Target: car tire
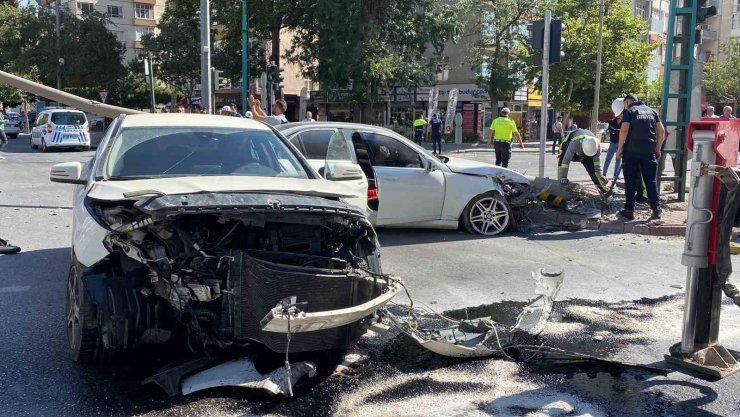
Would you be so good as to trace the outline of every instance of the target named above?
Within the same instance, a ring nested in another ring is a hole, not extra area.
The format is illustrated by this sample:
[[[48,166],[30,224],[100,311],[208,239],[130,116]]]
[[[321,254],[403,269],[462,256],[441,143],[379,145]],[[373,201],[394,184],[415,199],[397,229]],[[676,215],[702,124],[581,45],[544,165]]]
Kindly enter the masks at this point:
[[[80,363],[89,363],[95,361],[99,338],[97,322],[97,308],[88,295],[82,273],[83,266],[73,259],[68,273],[66,311],[67,348],[70,358],[74,361]]]
[[[495,192],[487,192],[474,197],[467,205],[464,210],[462,216],[462,221],[465,228],[469,233],[490,236],[498,235],[506,230],[510,225],[512,218],[511,210],[505,199],[499,194]]]
[[[41,141],[41,151],[47,153],[45,152],[49,152],[49,148],[47,146],[44,138],[42,138]]]

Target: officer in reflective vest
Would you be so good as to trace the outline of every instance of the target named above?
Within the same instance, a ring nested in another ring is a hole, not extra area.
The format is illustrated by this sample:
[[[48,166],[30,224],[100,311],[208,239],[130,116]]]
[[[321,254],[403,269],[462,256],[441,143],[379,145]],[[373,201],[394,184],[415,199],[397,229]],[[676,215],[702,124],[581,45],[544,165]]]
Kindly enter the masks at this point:
[[[414,132],[415,135],[414,140],[417,144],[421,145],[423,140],[424,133],[424,129],[427,123],[424,117],[421,113],[418,118],[413,122]]]
[[[519,133],[515,122],[508,117],[510,112],[509,108],[503,107],[500,112],[500,116],[493,120],[488,133],[488,147],[492,147],[492,139],[495,152],[495,165],[507,168],[511,155],[511,146],[513,137],[516,137],[519,142],[521,148],[524,149],[523,141]]]
[[[588,173],[592,181],[597,187],[600,193],[605,196],[610,196],[611,192],[607,185],[607,181],[601,173],[600,152],[600,146],[598,141],[593,133],[586,129],[579,129],[566,134],[566,138],[561,145],[559,153],[558,175],[561,185],[566,185],[569,183],[568,176],[569,166],[571,162],[581,162]]]
[[[650,220],[659,220],[662,214],[657,183],[657,167],[665,135],[665,130],[656,111],[647,106],[632,94],[628,94],[624,99],[623,121],[621,126],[617,157],[622,159],[622,167],[625,179],[626,202],[623,210],[618,214],[628,220],[633,220],[637,186],[641,176],[644,182],[652,212]]]

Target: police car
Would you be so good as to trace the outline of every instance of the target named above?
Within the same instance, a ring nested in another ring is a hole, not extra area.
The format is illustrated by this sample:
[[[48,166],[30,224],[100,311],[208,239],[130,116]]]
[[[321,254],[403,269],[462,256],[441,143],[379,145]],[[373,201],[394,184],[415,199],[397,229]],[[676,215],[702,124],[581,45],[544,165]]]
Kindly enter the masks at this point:
[[[40,148],[44,153],[53,148],[77,148],[85,151],[90,149],[90,143],[89,124],[85,113],[77,110],[64,108],[47,108],[39,114],[34,127],[31,133],[30,146],[34,149]]]

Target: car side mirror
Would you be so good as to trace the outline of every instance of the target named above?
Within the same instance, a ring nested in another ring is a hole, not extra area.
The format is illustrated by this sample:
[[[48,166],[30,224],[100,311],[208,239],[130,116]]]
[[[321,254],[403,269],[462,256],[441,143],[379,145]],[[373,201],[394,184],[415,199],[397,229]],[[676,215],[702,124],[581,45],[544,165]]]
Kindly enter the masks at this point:
[[[52,165],[50,175],[50,180],[54,182],[72,184],[86,184],[87,180],[82,178],[82,164],[79,162],[69,162]]]
[[[436,168],[434,162],[430,159],[424,159],[425,170],[428,172],[431,172],[435,170]]]
[[[335,162],[330,168],[325,170],[326,178],[327,180],[338,181],[359,180],[363,178],[363,171],[359,165],[349,162]]]

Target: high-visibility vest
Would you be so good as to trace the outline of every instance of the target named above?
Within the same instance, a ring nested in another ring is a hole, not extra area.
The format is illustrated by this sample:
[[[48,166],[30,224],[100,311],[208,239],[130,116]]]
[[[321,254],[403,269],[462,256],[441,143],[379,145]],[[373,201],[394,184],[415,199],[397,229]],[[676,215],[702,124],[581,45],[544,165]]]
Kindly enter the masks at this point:
[[[498,117],[492,121],[490,128],[494,131],[494,140],[497,141],[511,142],[513,137],[513,132],[519,132],[514,121],[506,117]]]

